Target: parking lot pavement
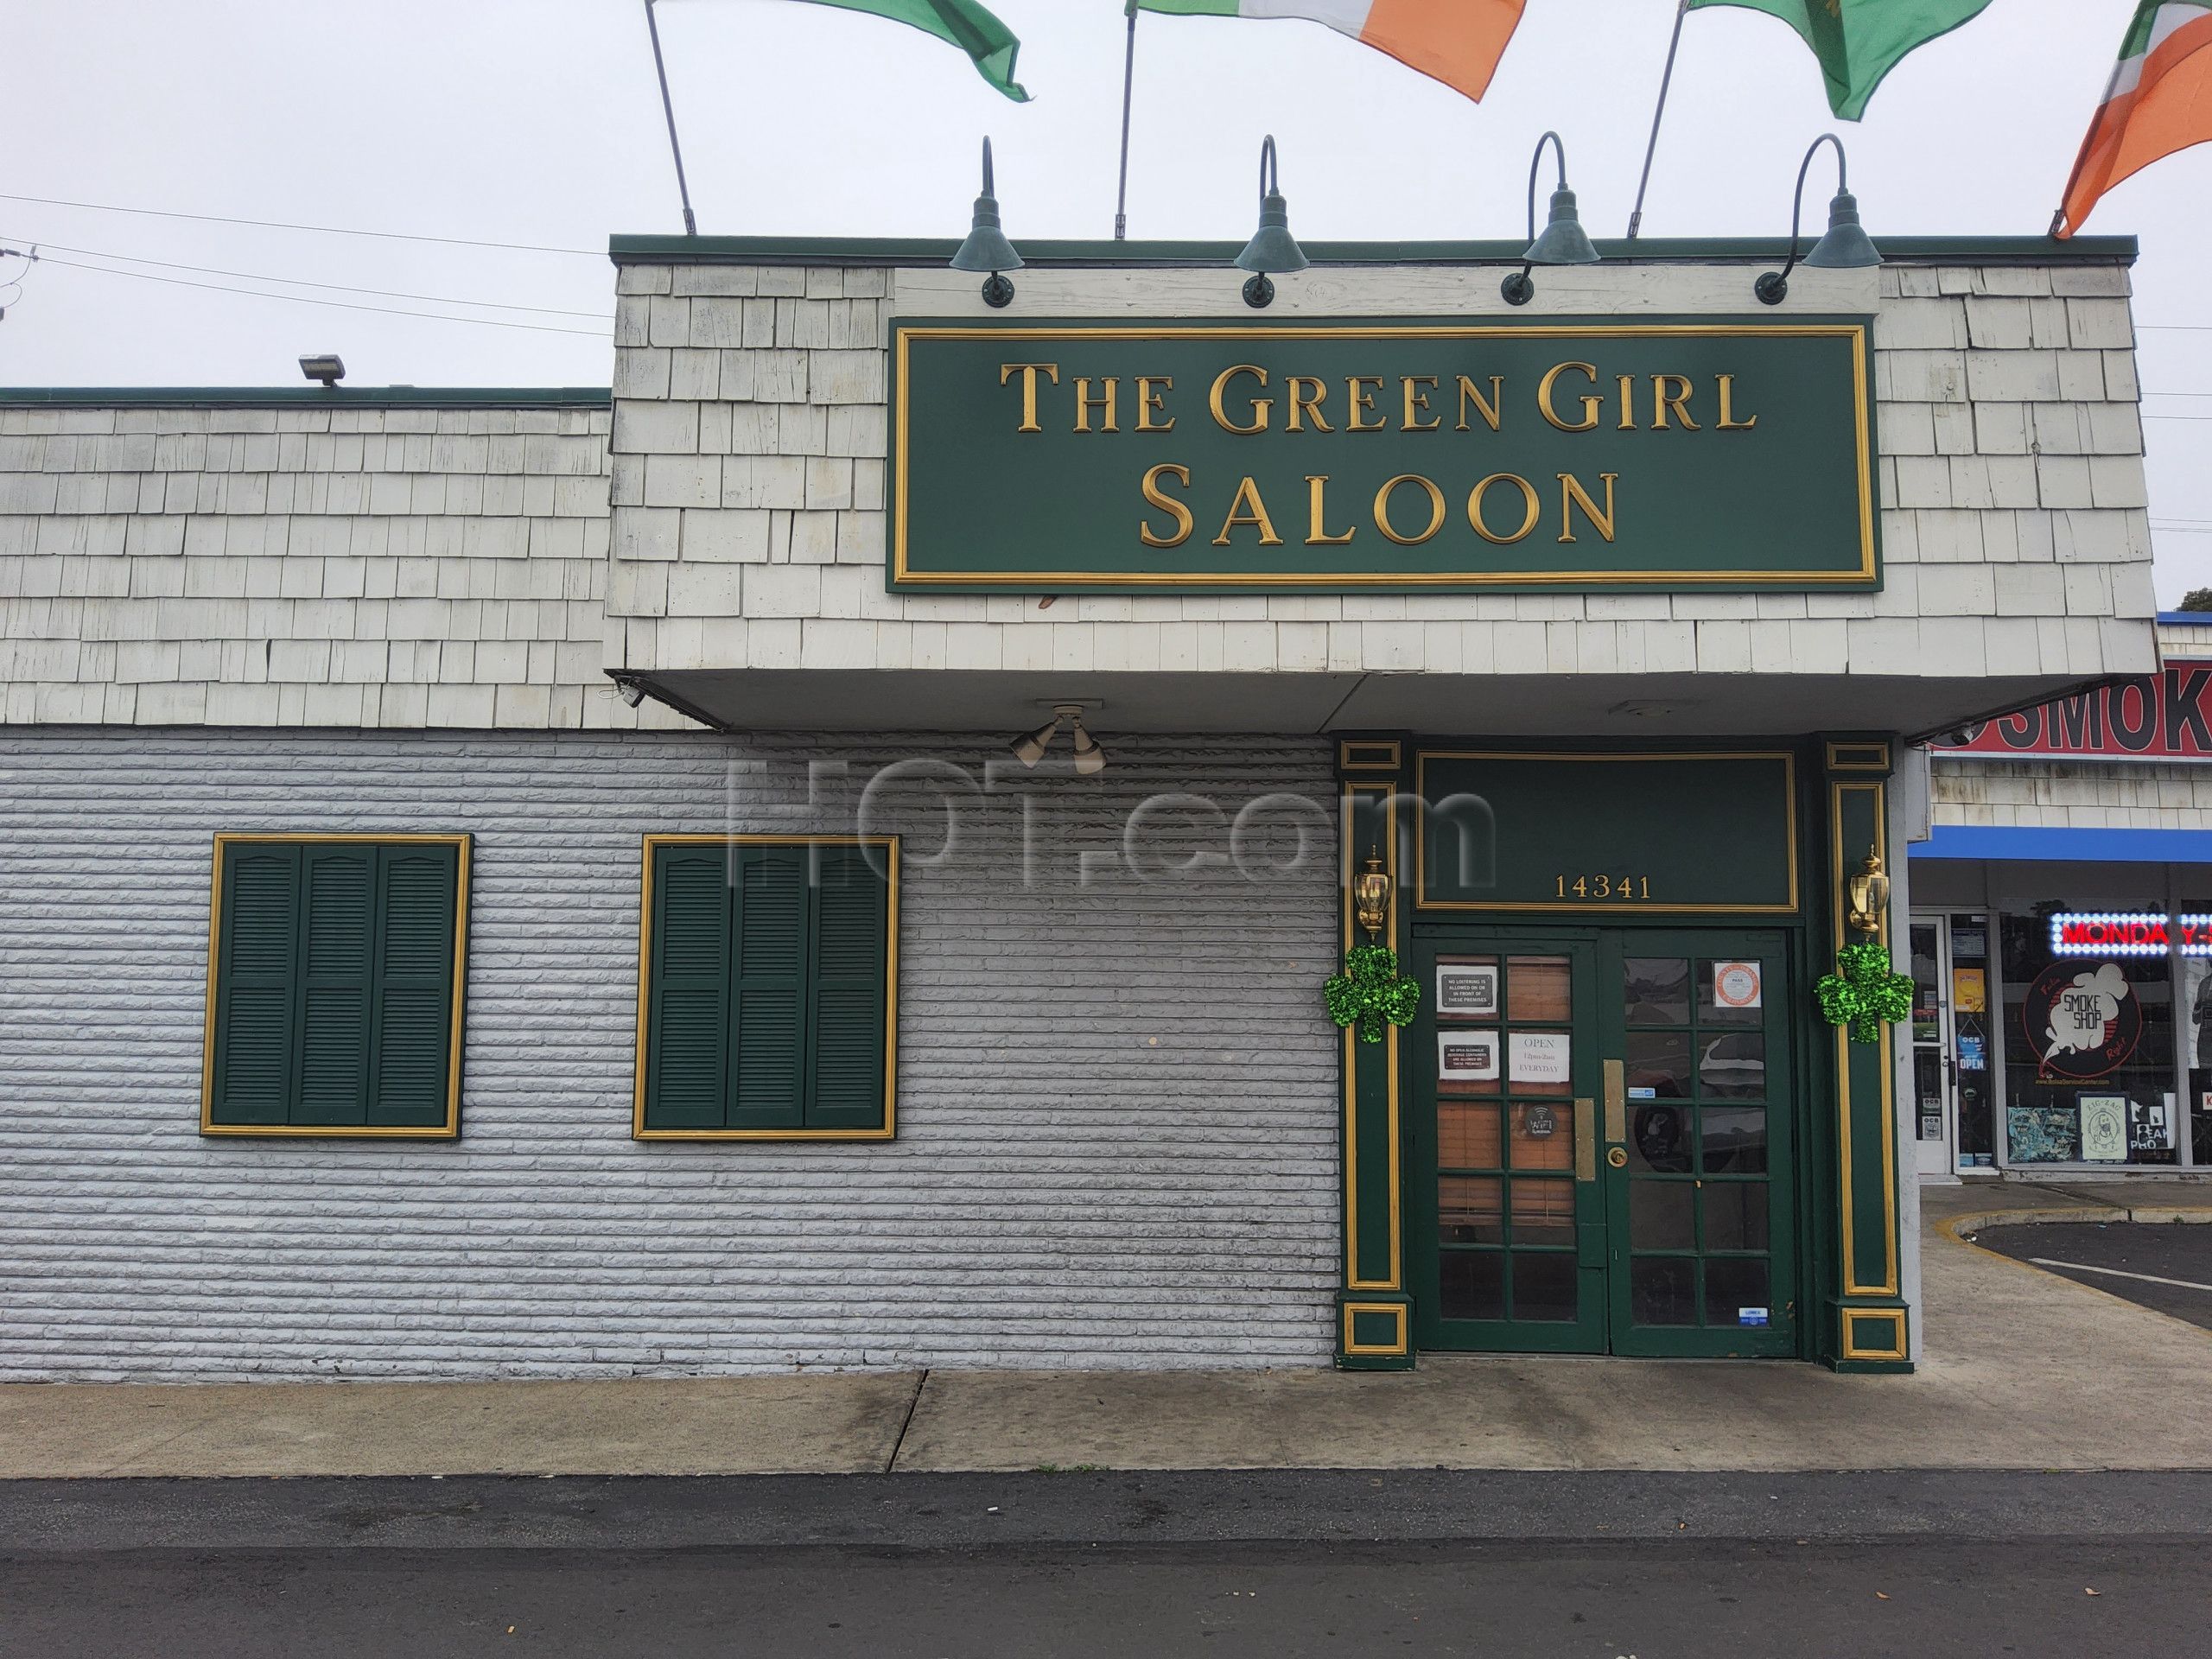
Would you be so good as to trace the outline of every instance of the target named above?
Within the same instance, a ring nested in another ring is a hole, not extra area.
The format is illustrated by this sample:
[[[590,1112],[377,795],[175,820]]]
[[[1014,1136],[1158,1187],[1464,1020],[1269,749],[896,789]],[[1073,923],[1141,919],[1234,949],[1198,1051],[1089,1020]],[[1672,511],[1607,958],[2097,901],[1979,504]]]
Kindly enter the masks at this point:
[[[2212,1331],[2212,1226],[2120,1222],[2117,1223],[2041,1223],[1989,1227],[1961,1236],[1986,1249]]]

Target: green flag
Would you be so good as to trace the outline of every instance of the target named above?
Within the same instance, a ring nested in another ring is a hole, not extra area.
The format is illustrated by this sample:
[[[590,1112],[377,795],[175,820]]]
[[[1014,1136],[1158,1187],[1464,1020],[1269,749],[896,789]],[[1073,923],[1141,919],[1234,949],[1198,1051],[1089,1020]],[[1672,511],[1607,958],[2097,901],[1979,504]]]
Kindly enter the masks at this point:
[[[985,79],[1011,99],[1027,102],[1029,94],[1012,79],[1020,41],[997,16],[975,0],[807,0],[811,3],[880,16],[918,28],[965,51]]]
[[[1971,20],[1986,8],[1990,0],[1683,0],[1688,10],[1732,4],[1766,12],[1789,24],[1805,41],[1822,66],[1831,108],[1840,118],[1858,120],[1879,82],[1909,52]]]

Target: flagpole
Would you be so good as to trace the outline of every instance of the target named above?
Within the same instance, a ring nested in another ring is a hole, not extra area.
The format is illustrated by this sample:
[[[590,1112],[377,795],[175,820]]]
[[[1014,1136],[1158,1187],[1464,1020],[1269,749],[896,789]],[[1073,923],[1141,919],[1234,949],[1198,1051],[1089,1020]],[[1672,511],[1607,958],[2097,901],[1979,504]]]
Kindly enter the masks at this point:
[[[686,236],[696,236],[696,221],[690,200],[657,26],[653,0],[644,0],[658,79],[677,177]]]
[[[1127,26],[1123,105],[1122,116],[1119,184],[1114,236],[1116,241],[1126,239],[1126,208],[1135,47],[1138,6],[1138,0],[1126,0]]]
[[[1627,233],[1628,239],[1634,240],[1638,234],[1659,130],[1670,86],[1672,73],[1689,0],[1680,0],[1647,146],[1639,186]]]

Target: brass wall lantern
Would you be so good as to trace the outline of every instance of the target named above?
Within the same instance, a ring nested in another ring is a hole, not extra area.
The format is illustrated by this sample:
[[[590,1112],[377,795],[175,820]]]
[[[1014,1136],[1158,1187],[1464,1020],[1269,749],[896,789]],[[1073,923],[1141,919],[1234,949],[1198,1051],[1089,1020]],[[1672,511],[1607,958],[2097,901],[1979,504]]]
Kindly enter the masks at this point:
[[[1373,942],[1384,922],[1393,886],[1391,877],[1384,871],[1379,849],[1371,848],[1365,870],[1354,878],[1353,887],[1356,918]]]
[[[1847,888],[1849,906],[1847,924],[1853,931],[1873,936],[1880,933],[1890,902],[1891,885],[1879,855],[1871,851],[1857,871],[1847,879]]]

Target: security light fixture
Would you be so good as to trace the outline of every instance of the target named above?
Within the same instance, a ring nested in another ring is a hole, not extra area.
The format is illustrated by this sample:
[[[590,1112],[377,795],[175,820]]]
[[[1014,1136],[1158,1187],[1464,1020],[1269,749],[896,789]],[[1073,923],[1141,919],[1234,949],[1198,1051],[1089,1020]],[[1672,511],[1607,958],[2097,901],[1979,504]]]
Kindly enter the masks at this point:
[[[639,678],[633,675],[619,674],[613,676],[614,686],[624,703],[633,709],[640,705],[645,695],[645,686]]]
[[[1009,747],[1015,757],[1027,768],[1034,768],[1042,759],[1064,723],[1071,728],[1075,770],[1081,775],[1092,775],[1104,769],[1107,763],[1105,753],[1088,732],[1082,721],[1083,704],[1076,702],[1053,704],[1053,718],[1043,727],[1014,740]]]
[[[1601,258],[1580,222],[1575,194],[1567,185],[1563,143],[1555,131],[1546,131],[1540,138],[1531,162],[1527,198],[1529,244],[1522,254],[1522,270],[1508,275],[1501,285],[1501,296],[1510,306],[1526,305],[1536,291],[1529,273],[1535,264],[1560,265],[1598,263]],[[1547,143],[1553,146],[1557,158],[1557,183],[1550,200],[1548,221],[1541,237],[1535,231],[1535,194],[1542,154]]]
[[[304,377],[310,381],[318,381],[326,387],[332,387],[345,376],[346,372],[341,358],[336,353],[303,355],[297,360]]]
[[[1287,205],[1279,188],[1279,168],[1275,142],[1270,134],[1263,139],[1260,171],[1261,209],[1257,230],[1233,263],[1236,268],[1253,273],[1242,288],[1243,301],[1252,308],[1262,308],[1272,303],[1275,291],[1268,272],[1290,273],[1306,270],[1310,263],[1287,229]]]
[[[1015,286],[1001,273],[1023,268],[1023,262],[1002,231],[995,188],[991,142],[987,137],[982,141],[982,187],[975,202],[970,231],[950,262],[950,268],[962,271],[989,273],[981,290],[987,305],[1000,309],[1012,303]]]
[[[1840,139],[1833,134],[1822,134],[1808,149],[1800,168],[1793,204],[1792,229],[1788,258],[1781,270],[1764,273],[1755,280],[1755,295],[1763,304],[1777,305],[1787,296],[1789,274],[1800,263],[1816,269],[1856,269],[1878,266],[1884,260],[1861,226],[1855,197],[1847,191],[1847,162]],[[1838,191],[1830,201],[1828,229],[1800,261],[1798,253],[1803,184],[1814,156],[1823,143],[1834,147],[1839,170]]]

